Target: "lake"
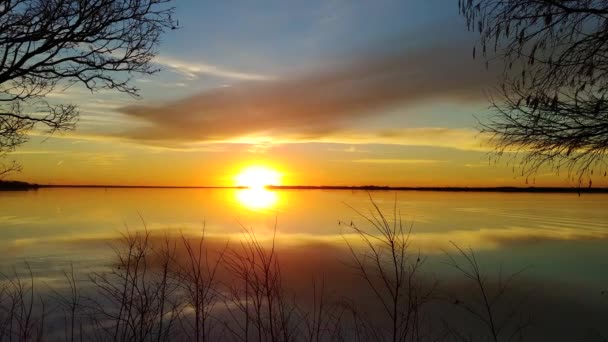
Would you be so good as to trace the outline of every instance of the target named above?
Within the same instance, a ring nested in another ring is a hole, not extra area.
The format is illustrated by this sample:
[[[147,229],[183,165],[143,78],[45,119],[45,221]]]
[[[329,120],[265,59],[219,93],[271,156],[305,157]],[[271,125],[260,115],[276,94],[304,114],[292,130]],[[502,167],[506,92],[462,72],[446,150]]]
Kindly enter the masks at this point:
[[[543,303],[541,324],[551,324],[547,317],[559,314],[572,323],[555,336],[570,337],[591,333],[594,320],[602,321],[597,315],[608,307],[608,302],[602,292],[608,288],[608,194],[485,193],[463,192],[388,191],[367,192],[362,191],[194,189],[92,189],[49,188],[35,191],[0,192],[0,268],[8,275],[13,267],[21,271],[25,260],[29,263],[37,279],[51,287],[61,283],[62,273],[70,264],[75,264],[79,272],[102,270],[112,264],[113,251],[108,245],[126,231],[177,232],[197,233],[203,230],[210,237],[225,237],[231,241],[239,241],[245,230],[254,232],[260,240],[269,239],[276,233],[277,244],[285,246],[285,250],[305,249],[317,268],[341,258],[348,259],[348,254],[327,253],[327,246],[343,246],[357,236],[348,225],[352,222],[363,229],[368,229],[365,219],[373,210],[372,199],[391,222],[396,209],[404,225],[410,230],[410,251],[425,258],[425,272],[438,280],[457,276],[458,272],[446,264],[450,255],[458,257],[455,245],[465,250],[472,249],[484,270],[493,275],[499,270],[506,274],[524,270],[517,278],[532,290],[536,299]],[[307,269],[300,259],[292,268]],[[578,316],[586,318],[575,324],[571,322]]]

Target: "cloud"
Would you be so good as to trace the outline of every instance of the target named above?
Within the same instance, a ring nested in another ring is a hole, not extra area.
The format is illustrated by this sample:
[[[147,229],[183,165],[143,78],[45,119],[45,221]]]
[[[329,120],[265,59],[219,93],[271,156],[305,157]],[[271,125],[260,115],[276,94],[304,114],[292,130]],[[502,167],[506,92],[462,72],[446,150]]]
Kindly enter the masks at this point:
[[[11,155],[39,155],[44,154],[65,156],[62,160],[58,161],[56,165],[59,166],[63,164],[67,158],[64,158],[67,156],[73,160],[83,161],[91,165],[102,166],[108,166],[121,163],[126,157],[124,154],[115,152],[82,152],[67,150],[29,150],[20,150],[12,152]]]
[[[333,132],[322,137],[306,139],[302,138],[295,141],[296,142],[316,142],[346,144],[376,144],[393,145],[416,146],[426,146],[447,148],[471,151],[488,151],[492,150],[489,140],[489,136],[480,133],[473,129],[465,128],[423,127],[413,128],[392,129],[372,131],[352,130],[346,129],[343,131]],[[239,140],[253,143],[263,141],[263,138],[242,138]],[[278,143],[287,143],[294,142],[293,139],[285,138],[286,139],[276,138],[272,140]]]
[[[363,150],[358,148],[354,146],[350,146],[346,148],[329,148],[328,151],[340,152],[351,153],[363,153],[368,152],[367,150]]]
[[[225,152],[231,144],[227,143],[223,144],[214,143],[178,142],[174,143],[159,141],[151,141],[145,144],[141,144],[140,142],[111,135],[88,132],[76,132],[72,131],[59,134],[50,135],[43,131],[33,130],[28,132],[28,136],[35,139],[40,142],[50,140],[67,140],[74,144],[80,143],[84,141],[95,143],[125,143],[132,147],[147,151],[154,152],[170,151],[173,152]],[[12,155],[23,154],[41,154],[47,152],[42,150],[34,150],[33,152],[21,149],[11,152]],[[50,151],[47,153],[65,153],[62,151]]]
[[[465,167],[470,168],[484,168],[489,166],[490,164],[489,160],[484,162],[472,163],[468,163],[464,164]],[[550,174],[553,175],[555,174]]]
[[[49,150],[35,150],[21,149],[19,150],[18,150],[11,152],[11,155],[21,155],[40,154],[57,154],[62,153],[61,151]]]
[[[133,147],[154,151],[193,152],[223,152],[232,148],[237,144],[256,152],[262,152],[276,144],[321,143],[351,145],[347,148],[331,147],[327,149],[333,151],[357,153],[370,151],[362,148],[361,150],[360,145],[369,144],[406,146],[424,146],[471,151],[487,152],[493,150],[487,136],[481,134],[474,129],[460,128],[422,127],[374,131],[370,132],[359,130],[347,130],[340,132],[334,132],[322,137],[312,137],[294,139],[288,136],[248,136],[238,137],[222,140],[194,141],[179,141],[156,139],[140,140],[117,135],[88,132],[67,132],[50,136],[46,132],[34,130],[28,133],[29,137],[45,140],[51,140],[60,139],[75,142],[86,141],[102,143],[126,143]],[[24,154],[43,153],[42,151],[17,150],[11,154]]]
[[[357,159],[355,160],[350,160],[349,162],[361,163],[376,164],[433,164],[446,162],[442,160],[420,159]]]
[[[123,132],[121,136],[142,141],[222,141],[248,138],[271,137],[276,140],[288,140],[293,141],[330,139],[334,137],[344,137],[359,119],[376,116],[382,109],[400,106],[409,106],[439,99],[445,99],[461,102],[485,100],[483,89],[495,79],[495,74],[487,71],[469,57],[468,45],[443,44],[430,47],[392,51],[377,50],[368,56],[342,60],[340,64],[293,76],[264,82],[246,82],[228,87],[212,89],[184,99],[159,105],[137,105],[124,108],[120,111],[126,115],[145,121],[145,126]],[[382,139],[397,138],[399,134],[397,130],[381,132],[375,135]],[[179,64],[170,64],[177,68],[194,72],[198,69]]]
[[[217,66],[201,63],[192,63],[183,61],[170,57],[157,56],[155,62],[182,74],[191,79],[201,75],[209,75],[224,78],[240,80],[253,80],[260,81],[273,79],[271,76],[243,72],[232,70]]]

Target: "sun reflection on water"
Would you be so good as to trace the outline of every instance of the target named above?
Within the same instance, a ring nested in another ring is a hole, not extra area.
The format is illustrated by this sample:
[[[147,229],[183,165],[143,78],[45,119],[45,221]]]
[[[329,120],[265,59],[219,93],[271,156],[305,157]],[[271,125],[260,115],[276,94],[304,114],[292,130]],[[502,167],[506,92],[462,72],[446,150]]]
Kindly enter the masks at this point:
[[[273,191],[270,191],[264,188],[250,188],[236,191],[236,197],[239,203],[245,207],[252,210],[256,210],[271,209],[275,207],[279,199],[277,193]]]

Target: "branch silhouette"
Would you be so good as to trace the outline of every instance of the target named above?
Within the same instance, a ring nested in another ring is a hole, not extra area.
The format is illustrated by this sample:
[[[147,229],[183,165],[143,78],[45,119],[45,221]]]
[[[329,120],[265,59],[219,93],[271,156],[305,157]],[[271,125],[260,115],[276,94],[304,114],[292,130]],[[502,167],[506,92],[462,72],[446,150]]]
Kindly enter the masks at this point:
[[[78,84],[93,92],[102,89],[110,89],[138,97],[138,89],[130,83],[134,74],[153,74],[159,70],[152,63],[162,32],[176,27],[172,14],[171,0],[105,0],[89,1],[67,0],[15,0],[0,2],[0,157],[4,157],[28,140],[28,133],[39,126],[47,133],[74,129],[78,116],[78,108],[71,104],[51,104],[44,97],[59,86],[68,87]],[[16,169],[10,165],[0,168],[0,176]]]
[[[581,186],[586,180],[591,187],[593,174],[606,174],[606,152],[608,148],[608,103],[606,99],[608,91],[608,2],[601,0],[578,0],[565,2],[550,0],[459,0],[460,13],[465,17],[469,30],[478,32],[480,36],[479,44],[472,50],[476,58],[478,46],[487,63],[498,61],[504,64],[504,75],[497,96],[491,99],[494,115],[480,124],[481,131],[492,136],[499,156],[512,152],[518,152],[522,175],[528,178],[535,175],[541,167],[550,167],[555,171],[567,170],[568,175]]]

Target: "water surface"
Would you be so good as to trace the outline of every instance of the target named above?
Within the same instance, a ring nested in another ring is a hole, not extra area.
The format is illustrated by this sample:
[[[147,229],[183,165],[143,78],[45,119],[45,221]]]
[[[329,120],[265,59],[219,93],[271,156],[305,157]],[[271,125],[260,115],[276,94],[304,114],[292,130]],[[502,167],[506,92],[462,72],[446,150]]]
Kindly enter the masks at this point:
[[[353,233],[338,222],[365,224],[357,212],[367,215],[372,208],[370,196],[390,219],[396,208],[404,224],[411,224],[413,247],[425,254],[440,255],[450,250],[451,242],[484,254],[488,264],[501,262],[514,267],[531,267],[534,275],[592,286],[608,286],[608,239],[608,194],[592,194],[580,196],[574,194],[422,192],[412,191],[401,192],[387,191],[370,192],[356,191],[285,190],[281,191],[214,189],[68,189],[54,188],[25,192],[0,192],[0,246],[5,251],[0,258],[5,266],[20,260],[100,260],[106,247],[90,243],[116,237],[127,229],[172,230],[194,231],[204,228],[208,234],[239,235],[245,228],[252,228],[260,237],[272,233],[275,226],[281,239],[300,239],[342,242],[341,235]]]
[[[329,269],[347,262],[345,242],[355,240],[350,223],[369,231],[369,225],[363,216],[372,215],[374,202],[391,224],[395,218],[411,229],[410,250],[426,259],[425,274],[440,280],[459,275],[446,264],[448,254],[457,255],[454,245],[474,250],[483,270],[493,274],[499,269],[506,274],[526,269],[520,277],[521,283],[529,285],[536,300],[536,315],[541,317],[537,330],[540,337],[554,326],[561,326],[563,330],[553,330],[554,336],[565,339],[583,336],[599,326],[608,308],[608,301],[604,294],[608,284],[608,194],[598,194],[485,193],[396,191],[365,191],[186,189],[91,189],[52,188],[25,192],[0,192],[0,269],[3,273],[22,272],[27,261],[37,278],[49,287],[60,286],[64,270],[73,265],[81,272],[104,270],[113,264],[113,251],[110,247],[122,233],[146,229],[154,233],[181,232],[200,234],[203,229],[209,236],[224,237],[237,242],[245,229],[252,230],[261,241],[275,235],[284,252],[292,253],[292,259],[288,258],[286,276],[295,275],[307,283],[305,271]],[[352,282],[344,285],[337,277],[337,288],[356,286]]]

